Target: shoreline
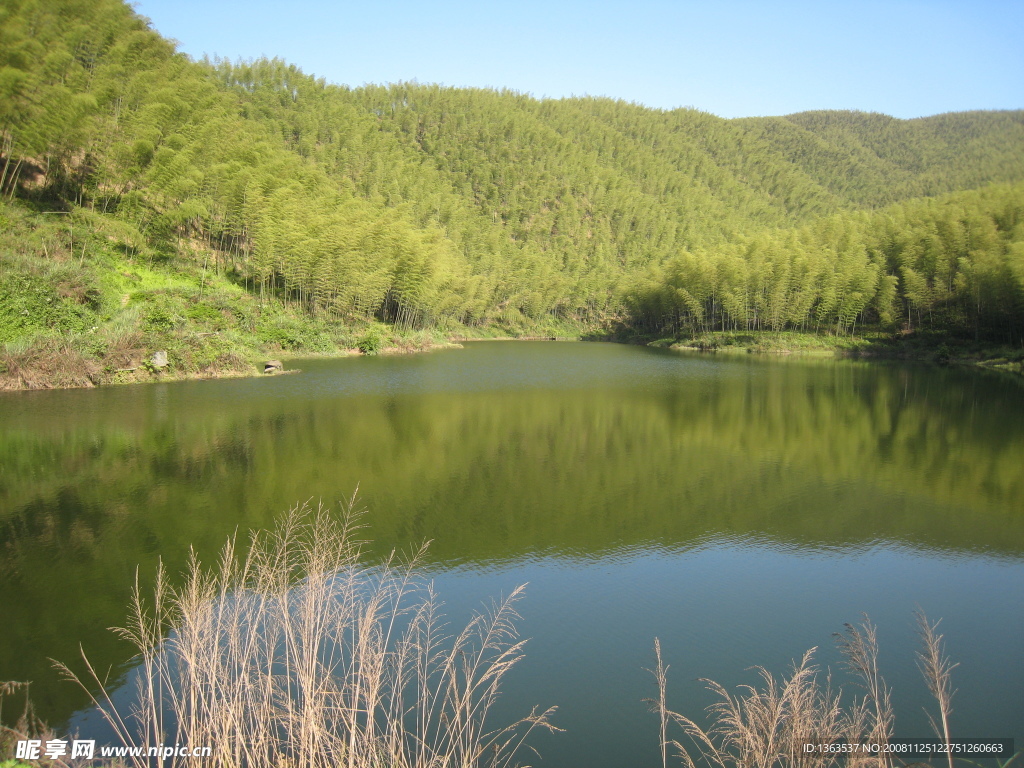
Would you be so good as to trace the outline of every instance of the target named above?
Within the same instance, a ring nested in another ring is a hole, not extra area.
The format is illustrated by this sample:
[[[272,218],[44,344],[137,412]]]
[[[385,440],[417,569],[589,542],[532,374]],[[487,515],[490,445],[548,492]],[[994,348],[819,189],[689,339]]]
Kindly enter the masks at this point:
[[[1017,376],[1024,375],[1024,350],[940,338],[914,339],[881,335],[858,337],[838,337],[826,335],[759,331],[755,332],[720,332],[682,339],[667,338],[645,341],[640,337],[604,337],[528,335],[520,336],[476,336],[454,335],[442,341],[417,340],[383,346],[377,352],[367,353],[357,348],[340,348],[334,352],[290,350],[265,352],[265,360],[330,359],[363,356],[388,356],[424,353],[437,350],[462,348],[464,344],[483,341],[606,341],[688,352],[733,355],[747,354],[849,359],[853,360],[919,362],[941,366],[956,365],[999,371]],[[95,370],[72,373],[62,370],[50,371],[40,370],[27,379],[22,372],[0,371],[0,393],[64,389],[82,389],[168,382],[267,377],[301,372],[297,368],[268,372],[260,370],[260,363],[233,358],[231,367],[220,368],[212,367],[194,371],[152,371],[144,364],[109,372]],[[21,386],[11,380],[18,376]]]
[[[261,370],[262,366],[269,360],[328,359],[376,355],[385,356],[414,354],[449,348],[461,348],[461,342],[447,341],[424,343],[420,342],[385,346],[371,355],[354,348],[342,348],[335,352],[272,351],[258,357],[263,363],[252,361],[241,367],[207,368],[191,371],[172,370],[164,371],[151,370],[143,363],[127,368],[105,372],[92,365],[86,370],[71,372],[65,370],[37,371],[26,376],[23,372],[0,371],[0,395],[6,393],[80,389],[90,389],[186,381],[202,381],[241,378],[260,378],[297,373],[302,369],[288,369],[272,371]],[[20,380],[20,386],[14,382]]]
[[[651,341],[645,345],[683,351],[730,355],[743,354],[812,357],[833,357],[852,360],[918,362],[942,366],[955,365],[995,370],[1017,375],[1024,375],[1024,349],[989,343],[973,342],[934,335],[929,336],[876,334],[860,337],[845,337],[789,332],[720,332],[679,340],[666,339]]]

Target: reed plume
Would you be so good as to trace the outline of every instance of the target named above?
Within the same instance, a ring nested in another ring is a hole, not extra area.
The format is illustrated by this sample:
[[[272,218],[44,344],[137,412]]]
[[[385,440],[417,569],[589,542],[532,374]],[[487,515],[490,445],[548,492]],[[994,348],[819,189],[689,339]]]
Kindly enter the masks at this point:
[[[248,551],[241,555],[234,539],[228,541],[215,568],[208,571],[193,552],[182,586],[174,588],[160,567],[152,601],[145,601],[136,585],[128,626],[118,631],[139,650],[136,704],[130,712],[119,711],[108,694],[97,694],[93,701],[126,745],[184,744],[213,747],[212,757],[175,757],[171,765],[234,766],[456,768],[512,766],[534,728],[553,728],[549,721],[554,708],[532,712],[507,727],[493,728],[488,715],[504,678],[523,656],[524,641],[515,628],[523,586],[474,616],[461,631],[450,635],[434,590],[417,575],[422,552],[403,560],[394,554],[376,566],[363,564],[354,497],[339,516],[304,504],[289,511],[274,530],[254,534]],[[88,689],[103,688],[95,671],[89,666]],[[150,765],[153,758],[132,758],[134,766]]]
[[[889,768],[893,762],[883,747],[892,738],[894,719],[890,690],[879,672],[877,630],[866,616],[860,625],[845,624],[845,632],[834,635],[847,668],[864,694],[845,700],[840,689],[833,690],[830,675],[823,675],[813,662],[816,647],[807,651],[788,676],[778,679],[764,667],[755,667],[762,681],[759,687],[744,684],[735,696],[714,680],[701,680],[717,699],[707,708],[710,724],[706,728],[667,707],[667,665],[663,663],[660,642],[655,640],[656,667],[652,671],[658,688],[658,698],[650,702],[660,721],[662,766],[666,768],[669,748],[674,749],[685,768],[695,768],[699,761],[718,768],[828,768],[839,765],[855,768]],[[939,721],[931,720],[937,735],[948,744],[950,740],[948,717],[952,710],[951,670],[956,667],[944,653],[941,636],[922,613],[916,615],[924,647],[917,659],[930,691],[939,704]],[[878,745],[877,751],[831,751],[817,746],[832,745]],[[667,736],[671,725],[680,727],[684,740]],[[951,753],[948,768],[953,768]]]

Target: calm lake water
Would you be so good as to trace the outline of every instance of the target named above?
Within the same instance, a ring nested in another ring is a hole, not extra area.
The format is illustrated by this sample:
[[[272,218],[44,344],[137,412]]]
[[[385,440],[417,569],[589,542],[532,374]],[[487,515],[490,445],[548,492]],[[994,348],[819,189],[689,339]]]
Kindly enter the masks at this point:
[[[179,570],[192,544],[210,561],[230,533],[271,526],[277,514],[306,499],[346,499],[358,485],[376,553],[433,540],[426,564],[454,622],[521,583],[530,583],[520,609],[528,654],[505,688],[497,717],[513,719],[535,705],[559,705],[555,723],[566,732],[534,739],[542,767],[658,765],[657,722],[642,700],[653,696],[653,640],[659,636],[670,669],[670,706],[698,719],[710,699],[697,678],[713,678],[729,686],[756,682],[752,664],[781,673],[810,646],[819,646],[818,660],[845,681],[831,635],[867,613],[879,628],[882,670],[895,694],[897,736],[931,736],[922,707],[932,705],[915,666],[915,608],[940,619],[956,667],[953,733],[964,737],[1012,737],[1024,748],[1024,388],[1020,379],[980,371],[837,361],[689,355],[609,344],[482,342],[418,356],[294,362],[301,375],[0,396],[0,679],[30,680],[37,711],[52,723],[92,727],[84,695],[55,675],[49,660],[75,661],[80,642],[98,667],[125,676],[132,651],[105,628],[123,623],[136,568],[149,580],[159,556]]]

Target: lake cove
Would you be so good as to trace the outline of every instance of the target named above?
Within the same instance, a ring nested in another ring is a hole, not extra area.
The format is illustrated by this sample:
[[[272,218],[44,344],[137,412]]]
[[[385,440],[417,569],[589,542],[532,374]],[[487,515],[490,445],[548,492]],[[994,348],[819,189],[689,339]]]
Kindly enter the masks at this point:
[[[231,533],[270,527],[278,514],[307,498],[332,503],[358,489],[366,514],[367,561],[432,540],[425,564],[455,626],[493,598],[528,582],[518,627],[529,641],[495,711],[496,725],[527,713],[532,705],[559,706],[553,722],[566,732],[532,739],[546,767],[652,765],[659,762],[657,720],[642,700],[655,696],[653,640],[659,637],[670,671],[669,704],[696,719],[711,700],[696,678],[714,678],[728,687],[756,681],[753,664],[782,675],[808,647],[845,682],[831,635],[866,612],[879,627],[882,671],[894,691],[897,736],[931,736],[922,707],[933,706],[915,665],[915,608],[942,622],[954,670],[953,736],[1024,738],[1024,668],[1019,650],[1024,621],[1024,381],[986,371],[820,359],[708,356],[610,344],[475,342],[460,348],[414,356],[295,361],[302,375],[0,395],[0,613],[4,618],[0,680],[30,680],[38,713],[52,724],[99,729],[82,693],[58,678],[48,659],[75,662],[80,642],[96,666],[123,680],[130,670],[132,650],[105,628],[123,624],[137,565],[144,585],[151,583],[159,557],[176,573],[186,564],[190,544],[210,563]]]

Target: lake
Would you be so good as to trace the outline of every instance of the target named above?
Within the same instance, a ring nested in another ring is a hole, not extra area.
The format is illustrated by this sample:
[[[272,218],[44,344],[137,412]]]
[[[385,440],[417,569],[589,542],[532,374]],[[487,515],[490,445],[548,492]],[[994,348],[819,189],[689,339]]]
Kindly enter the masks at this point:
[[[116,683],[130,668],[131,649],[106,629],[123,623],[137,566],[142,584],[150,583],[159,557],[175,572],[185,565],[190,544],[209,562],[232,532],[270,527],[277,515],[301,501],[347,499],[358,485],[371,545],[367,559],[432,540],[425,566],[454,622],[526,582],[519,627],[529,641],[495,714],[510,721],[535,705],[558,705],[554,723],[566,731],[533,739],[544,767],[659,765],[657,720],[643,700],[655,696],[653,638],[660,638],[670,670],[669,705],[697,719],[711,700],[698,678],[711,678],[729,686],[756,682],[755,664],[781,674],[812,645],[840,683],[847,681],[832,635],[867,614],[878,627],[882,672],[894,690],[897,736],[932,736],[922,707],[933,706],[916,666],[915,608],[938,620],[956,667],[953,736],[1024,738],[1024,380],[987,371],[836,360],[701,355],[599,343],[478,342],[414,356],[293,361],[301,375],[0,395],[0,680],[31,680],[36,711],[52,724],[94,728],[84,694],[55,674],[48,659],[75,662],[79,644]]]

